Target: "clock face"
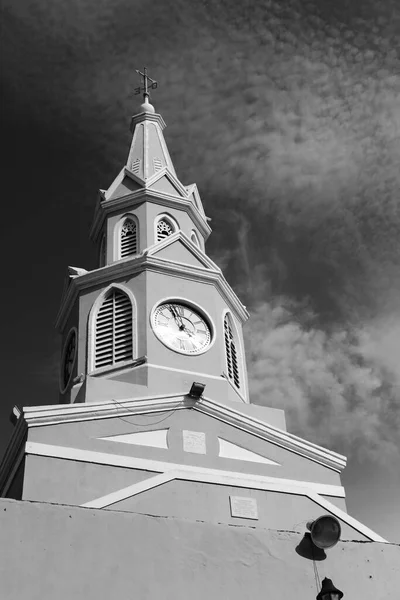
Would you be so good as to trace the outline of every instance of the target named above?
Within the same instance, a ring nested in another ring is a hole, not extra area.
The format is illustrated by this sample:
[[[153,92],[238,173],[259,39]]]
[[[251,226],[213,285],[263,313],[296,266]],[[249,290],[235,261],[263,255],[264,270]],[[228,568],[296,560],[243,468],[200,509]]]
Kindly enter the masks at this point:
[[[74,363],[75,359],[76,349],[76,331],[72,330],[68,338],[67,344],[65,349],[62,370],[62,385],[65,390],[69,382],[71,376]]]
[[[152,323],[153,329],[160,340],[168,347],[178,352],[189,355],[194,355],[199,354],[207,350],[211,343],[211,330],[206,320],[199,311],[188,305],[176,302],[165,302],[157,307],[154,311],[152,318]]]

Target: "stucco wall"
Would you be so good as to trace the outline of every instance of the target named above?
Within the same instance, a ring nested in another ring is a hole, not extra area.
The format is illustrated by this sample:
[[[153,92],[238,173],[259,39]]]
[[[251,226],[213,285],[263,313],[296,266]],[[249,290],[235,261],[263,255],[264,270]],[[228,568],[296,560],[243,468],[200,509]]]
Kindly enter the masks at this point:
[[[128,513],[5,500],[0,500],[0,528],[2,535],[0,550],[0,597],[9,600],[71,600],[108,600],[112,599],[159,600],[205,600],[240,600],[250,598],[254,600],[310,600],[316,597],[317,591],[312,561],[301,557],[295,550],[302,536],[291,532],[275,531],[147,516]],[[328,575],[344,593],[344,600],[387,600],[395,597],[400,587],[400,546],[392,544],[341,542],[317,566],[320,578]]]

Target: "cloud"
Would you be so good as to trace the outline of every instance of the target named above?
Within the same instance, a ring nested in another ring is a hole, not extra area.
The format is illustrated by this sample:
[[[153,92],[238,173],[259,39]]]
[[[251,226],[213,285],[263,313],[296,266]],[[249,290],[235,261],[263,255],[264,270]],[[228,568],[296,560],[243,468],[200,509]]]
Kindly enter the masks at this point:
[[[340,328],[336,327],[328,331],[314,325],[315,317],[306,307],[292,306],[282,300],[274,306],[266,304],[259,305],[253,312],[250,324],[246,331],[246,338],[248,350],[250,391],[253,400],[259,404],[285,409],[291,431],[322,445],[350,455],[361,461],[367,458],[384,461],[390,458],[399,458],[400,438],[399,430],[400,384],[400,369],[391,369],[390,362],[380,350],[398,350],[398,338],[389,334],[377,339],[371,331]],[[382,336],[382,330],[378,327],[375,335]]]
[[[196,180],[215,231],[208,245],[209,253],[223,264],[227,276],[253,313],[247,329],[248,360],[253,401],[286,408],[290,430],[346,453],[392,455],[400,445],[395,429],[400,413],[398,387],[400,336],[395,334],[400,320],[400,173],[400,57],[395,40],[400,17],[398,5],[388,0],[377,3],[281,0],[238,2],[228,1],[156,0],[150,5],[142,1],[60,2],[26,0],[8,6],[6,34],[11,52],[4,73],[7,88],[21,112],[56,136],[60,132],[72,145],[70,172],[71,197],[81,204],[84,194],[77,195],[77,173],[84,170],[99,187],[107,187],[128,153],[127,115],[134,110],[135,69],[146,64],[160,85],[153,99],[169,125],[165,135],[178,173],[186,184]],[[94,206],[94,193],[88,193],[85,208]],[[29,39],[30,44],[17,44],[18,36]],[[30,94],[18,93],[28,86]]]

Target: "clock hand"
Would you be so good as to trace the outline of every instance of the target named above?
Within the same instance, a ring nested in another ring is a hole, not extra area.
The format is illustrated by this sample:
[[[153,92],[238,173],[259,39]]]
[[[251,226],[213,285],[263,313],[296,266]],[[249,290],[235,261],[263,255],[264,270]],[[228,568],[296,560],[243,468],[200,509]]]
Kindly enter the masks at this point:
[[[173,304],[169,305],[170,310],[173,316],[175,321],[179,327],[181,329],[185,328],[184,327],[182,319],[179,315],[174,306],[172,305]],[[180,319],[180,323],[179,325],[179,321]]]
[[[189,330],[185,325],[182,325],[182,330],[186,333],[191,337],[193,337],[194,333]]]

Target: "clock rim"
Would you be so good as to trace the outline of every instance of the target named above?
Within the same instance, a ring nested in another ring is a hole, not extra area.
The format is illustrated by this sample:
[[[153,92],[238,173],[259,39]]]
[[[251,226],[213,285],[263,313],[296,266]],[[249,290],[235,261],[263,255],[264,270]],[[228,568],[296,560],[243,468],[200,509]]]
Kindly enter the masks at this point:
[[[74,368],[76,363],[78,351],[77,345],[78,343],[78,332],[76,327],[72,327],[69,331],[66,337],[66,340],[63,347],[59,376],[59,383],[60,393],[63,394],[66,392],[71,382]],[[70,375],[67,383],[64,386],[63,376],[64,368],[64,364],[66,353],[70,339],[74,333],[76,341],[75,346],[75,352]]]
[[[156,337],[165,347],[174,352],[188,357],[201,355],[209,351],[214,344],[216,338],[215,333],[216,329],[213,320],[207,311],[197,303],[182,297],[172,296],[174,297],[167,297],[156,302],[150,313],[150,323],[152,331]],[[209,344],[204,348],[196,352],[186,352],[178,349],[168,344],[158,335],[154,320],[154,316],[157,309],[162,305],[168,303],[173,303],[185,305],[190,308],[199,313],[209,327],[211,339]]]

